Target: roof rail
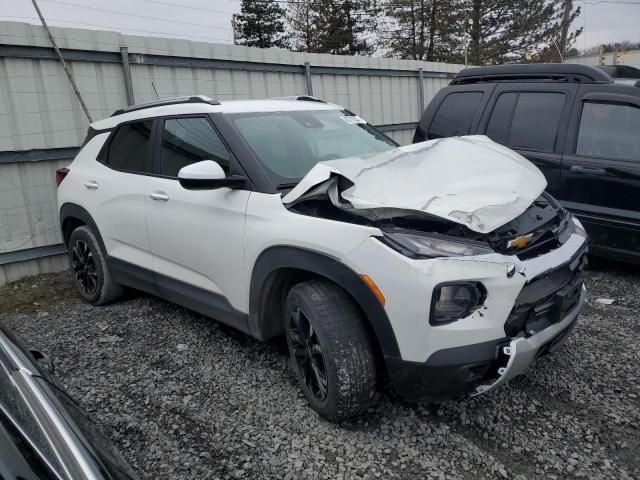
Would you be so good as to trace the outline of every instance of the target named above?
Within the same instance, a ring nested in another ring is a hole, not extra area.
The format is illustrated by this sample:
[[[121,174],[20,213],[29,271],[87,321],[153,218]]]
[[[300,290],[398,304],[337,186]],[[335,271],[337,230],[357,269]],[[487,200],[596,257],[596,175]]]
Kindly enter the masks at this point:
[[[328,103],[325,101],[309,95],[294,95],[294,96],[272,97],[271,100],[281,100],[302,101],[306,101],[322,103]]]
[[[514,64],[512,65],[502,65],[466,68],[457,74],[450,84],[455,85],[484,82],[505,81],[556,81],[574,83],[610,83],[614,80],[607,72],[594,66],[579,64]]]
[[[138,104],[129,106],[115,111],[111,116],[116,116],[122,114],[153,107],[189,103],[206,103],[212,105],[220,105],[220,102],[203,95],[177,97]]]

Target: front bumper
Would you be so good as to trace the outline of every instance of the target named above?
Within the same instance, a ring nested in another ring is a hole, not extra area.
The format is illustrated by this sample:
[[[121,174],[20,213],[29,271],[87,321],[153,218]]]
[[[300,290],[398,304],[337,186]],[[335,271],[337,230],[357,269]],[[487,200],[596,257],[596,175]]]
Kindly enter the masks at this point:
[[[474,396],[487,392],[523,373],[536,358],[561,346],[569,335],[576,323],[578,315],[586,299],[586,288],[582,286],[579,302],[564,318],[528,337],[503,338],[492,341],[435,351],[425,363],[404,361],[400,359],[387,357],[386,362],[388,372],[394,389],[401,397],[411,401],[423,400],[442,401],[470,394]]]

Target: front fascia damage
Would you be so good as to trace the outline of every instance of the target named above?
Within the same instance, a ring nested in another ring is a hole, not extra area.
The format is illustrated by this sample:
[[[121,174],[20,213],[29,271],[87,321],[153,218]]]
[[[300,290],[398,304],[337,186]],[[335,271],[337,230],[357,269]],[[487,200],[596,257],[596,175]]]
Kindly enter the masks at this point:
[[[341,159],[318,163],[283,199],[285,206],[291,207],[303,201],[328,197],[335,207],[366,219],[374,221],[420,214],[426,218],[439,218],[463,225],[475,232],[483,234],[490,232],[519,216],[541,195],[546,186],[546,179],[536,167],[517,153],[495,143],[485,136],[467,136],[434,140],[397,148],[379,154]]]

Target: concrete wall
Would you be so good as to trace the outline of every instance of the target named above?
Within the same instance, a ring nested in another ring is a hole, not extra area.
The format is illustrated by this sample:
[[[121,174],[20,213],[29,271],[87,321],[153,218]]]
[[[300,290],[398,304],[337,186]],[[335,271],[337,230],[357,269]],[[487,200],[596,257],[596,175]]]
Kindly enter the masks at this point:
[[[410,143],[417,120],[425,104],[464,66],[392,59],[296,53],[277,49],[262,49],[170,39],[123,35],[116,32],[62,28],[51,28],[94,120],[111,115],[113,111],[128,104],[127,87],[121,47],[128,47],[125,56],[130,65],[132,91],[135,103],[144,102],[162,98],[193,94],[204,94],[219,99],[245,99],[308,94],[309,81],[304,64],[309,64],[312,93],[317,97],[340,104],[362,116],[402,144]],[[55,196],[54,171],[70,162],[85,136],[88,122],[42,27],[17,22],[0,22],[0,284],[26,275],[63,268]]]

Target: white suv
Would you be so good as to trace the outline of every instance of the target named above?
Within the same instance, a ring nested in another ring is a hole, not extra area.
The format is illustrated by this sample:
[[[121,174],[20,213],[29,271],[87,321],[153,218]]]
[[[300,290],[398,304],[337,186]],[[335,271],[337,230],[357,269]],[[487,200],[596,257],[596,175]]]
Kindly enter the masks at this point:
[[[309,97],[221,102],[198,96],[129,107],[91,125],[84,145],[70,167],[57,172],[60,220],[75,282],[83,298],[97,306],[117,299],[124,285],[152,293],[235,327],[263,341],[285,335],[300,386],[313,409],[333,421],[361,413],[374,402],[381,385],[389,383],[404,399],[437,401],[487,391],[523,372],[536,357],[557,347],[570,333],[586,297],[581,274],[586,262],[587,238],[579,222],[544,192],[544,176],[526,159],[484,137],[449,138],[402,147],[345,108]]]

